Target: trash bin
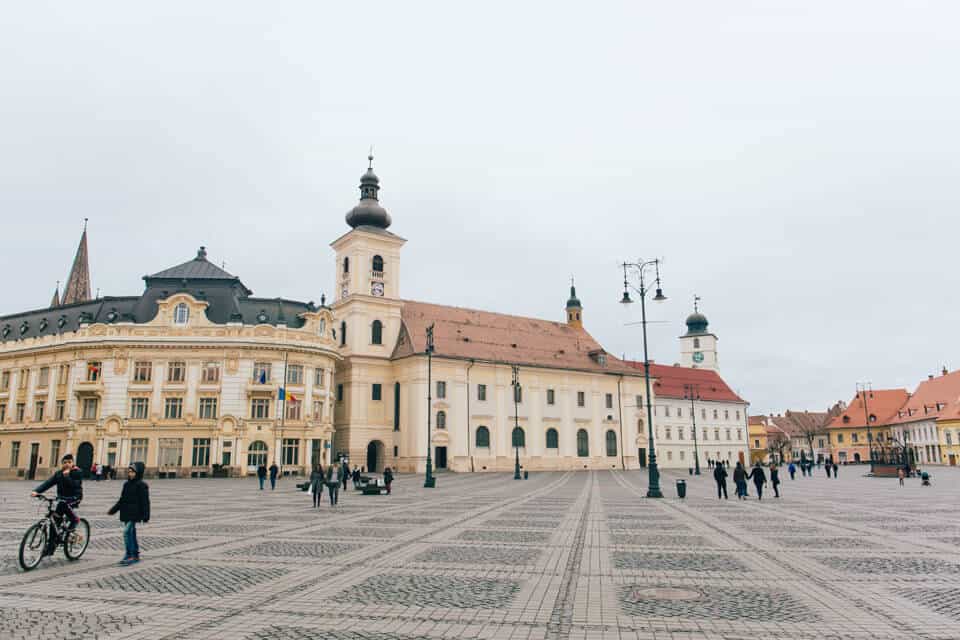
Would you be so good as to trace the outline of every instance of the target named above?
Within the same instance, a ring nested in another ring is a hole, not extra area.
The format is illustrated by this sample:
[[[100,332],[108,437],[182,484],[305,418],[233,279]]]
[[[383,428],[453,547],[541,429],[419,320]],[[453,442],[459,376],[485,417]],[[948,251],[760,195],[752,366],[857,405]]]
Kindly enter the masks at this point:
[[[528,471],[525,470],[523,473],[523,478],[524,480],[528,479],[529,474]]]
[[[677,482],[677,494],[680,499],[684,499],[686,494],[686,481],[680,478]]]
[[[688,468],[689,475],[693,476],[692,475],[694,474],[694,469],[692,468]]]

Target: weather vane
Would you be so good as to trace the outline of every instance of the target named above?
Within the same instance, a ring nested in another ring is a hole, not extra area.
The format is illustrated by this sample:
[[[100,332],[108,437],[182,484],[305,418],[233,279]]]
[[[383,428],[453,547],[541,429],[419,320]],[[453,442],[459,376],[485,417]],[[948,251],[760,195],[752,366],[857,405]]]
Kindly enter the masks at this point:
[[[695,294],[694,297],[694,311],[697,312],[699,311],[699,302],[701,301],[701,297],[700,296]]]

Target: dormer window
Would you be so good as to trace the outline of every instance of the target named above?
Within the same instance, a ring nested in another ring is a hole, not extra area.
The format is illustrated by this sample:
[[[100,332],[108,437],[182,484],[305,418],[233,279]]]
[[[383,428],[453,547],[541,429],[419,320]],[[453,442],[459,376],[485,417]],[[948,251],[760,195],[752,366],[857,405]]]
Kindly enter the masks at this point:
[[[112,309],[106,316],[107,321],[111,323],[115,322],[118,318],[119,316],[118,312],[114,309]]]
[[[256,317],[258,323],[264,324],[268,322],[269,318],[269,317],[265,312],[264,310],[261,310],[259,314]]]
[[[67,320],[66,316],[62,316],[58,319],[57,324],[58,328],[62,329],[66,326],[67,322]]]
[[[186,325],[189,319],[189,307],[184,303],[180,303],[175,307],[174,314],[174,324],[179,325]]]
[[[846,415],[844,415],[842,420],[844,424],[848,424],[850,421],[850,417]]]

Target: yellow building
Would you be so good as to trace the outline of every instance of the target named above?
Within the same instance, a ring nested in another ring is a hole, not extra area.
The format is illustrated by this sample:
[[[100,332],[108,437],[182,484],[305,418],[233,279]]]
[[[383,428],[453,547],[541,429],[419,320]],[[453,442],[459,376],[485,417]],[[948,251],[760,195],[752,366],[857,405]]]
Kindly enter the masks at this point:
[[[768,443],[767,428],[764,420],[764,416],[750,416],[748,423],[748,431],[750,451],[750,463],[751,465],[757,462],[764,462],[768,454]]]
[[[946,406],[936,421],[942,461],[950,466],[957,466],[960,462],[960,401],[954,401]]]

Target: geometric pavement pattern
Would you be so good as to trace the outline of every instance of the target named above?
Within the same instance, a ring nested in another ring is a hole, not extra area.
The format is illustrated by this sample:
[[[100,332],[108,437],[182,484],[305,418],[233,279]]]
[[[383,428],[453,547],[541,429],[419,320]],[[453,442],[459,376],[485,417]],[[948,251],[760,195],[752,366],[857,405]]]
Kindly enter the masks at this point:
[[[281,479],[276,490],[257,491],[255,479],[208,480],[200,479],[151,480],[152,520],[138,529],[144,562],[131,568],[116,565],[123,549],[120,522],[105,513],[118,496],[122,482],[86,482],[80,512],[93,526],[90,549],[80,562],[67,562],[61,552],[26,575],[16,568],[15,558],[21,534],[36,518],[36,504],[27,497],[33,483],[0,481],[0,638],[117,638],[274,640],[323,638],[333,640],[417,640],[590,638],[598,640],[667,638],[737,640],[744,638],[953,639],[960,619],[960,510],[960,470],[938,467],[932,488],[910,479],[902,489],[895,479],[865,479],[862,467],[847,466],[841,478],[785,478],[780,499],[717,500],[711,476],[665,471],[661,478],[664,500],[646,499],[646,472],[532,473],[528,480],[514,481],[511,474],[439,474],[436,489],[423,489],[421,476],[399,475],[392,496],[363,496],[352,489],[341,493],[341,505],[312,508],[310,495],[294,490],[295,479]],[[687,480],[687,498],[679,501],[673,482]]]

